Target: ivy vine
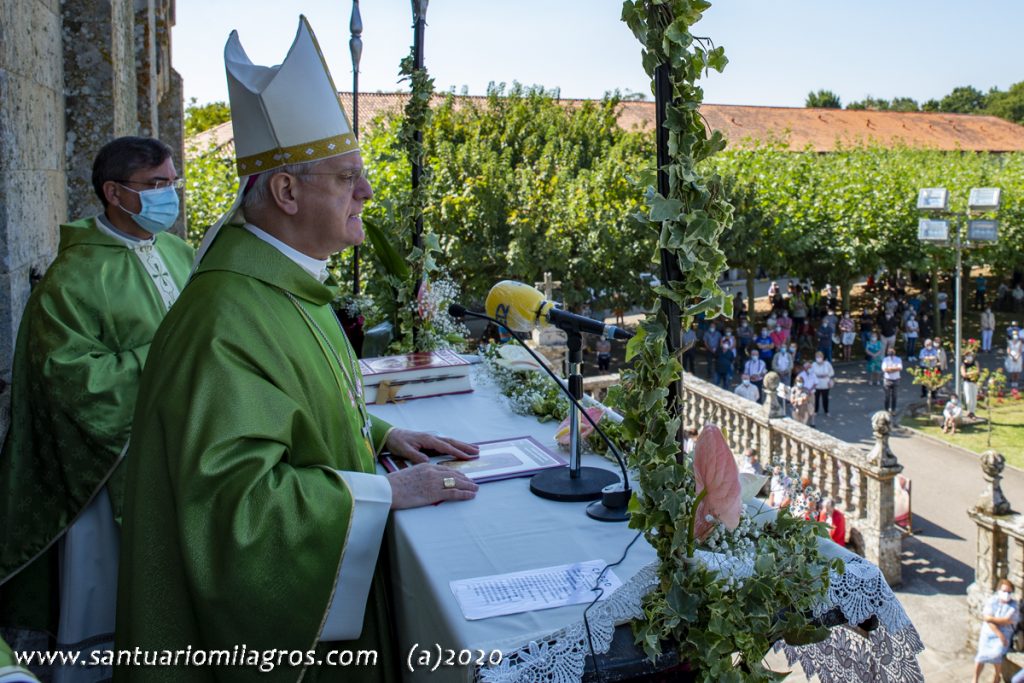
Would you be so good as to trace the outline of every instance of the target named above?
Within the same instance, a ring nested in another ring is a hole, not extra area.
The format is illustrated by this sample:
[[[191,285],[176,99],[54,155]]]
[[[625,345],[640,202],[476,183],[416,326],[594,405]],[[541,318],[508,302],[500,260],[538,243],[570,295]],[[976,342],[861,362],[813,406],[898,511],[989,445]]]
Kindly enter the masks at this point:
[[[660,309],[648,314],[626,350],[632,366],[622,373],[622,384],[607,399],[624,410],[623,431],[634,444],[629,462],[638,475],[639,491],[630,503],[632,528],[641,529],[659,556],[658,585],[644,600],[644,618],[633,625],[636,639],[652,659],[661,653],[663,642],[671,642],[704,681],[769,681],[783,678],[760,663],[774,642],[783,637],[793,643],[809,642],[827,635],[810,621],[811,609],[825,598],[831,565],[818,551],[821,526],[796,519],[783,509],[774,523],[761,527],[747,518],[731,533],[720,526],[708,543],[714,550],[753,561],[754,575],[739,583],[694,565],[688,539],[698,501],[692,464],[683,454],[677,440],[681,419],[668,411],[669,386],[682,376],[679,354],[668,349],[668,319]],[[625,0],[621,17],[643,46],[643,66],[653,79],[658,65],[667,64],[672,94],[666,117],[669,152],[667,197],[652,187],[646,191],[646,211],[634,216],[656,234],[662,255],[677,262],[683,278],[659,284],[655,291],[679,305],[685,327],[699,313],[731,315],[731,302],[716,283],[727,262],[717,242],[732,220],[732,209],[718,174],[703,175],[697,165],[726,146],[720,132],[708,132],[698,110],[704,92],[696,83],[710,68],[720,72],[727,62],[723,49],[690,32],[711,3],[704,0]]]
[[[411,167],[418,165],[420,172],[419,185],[411,188],[406,201],[398,208],[396,217],[401,228],[399,234],[403,244],[412,244],[417,218],[422,217],[427,207],[427,188],[430,182],[430,165],[426,163],[422,132],[428,128],[431,116],[430,103],[434,93],[434,81],[425,67],[416,69],[413,48],[409,55],[400,61],[399,82],[409,82],[410,93],[398,131],[397,144],[405,153]],[[418,351],[433,350],[435,336],[431,330],[432,318],[421,314],[423,301],[432,276],[438,270],[436,255],[441,251],[438,236],[424,229],[419,245],[411,247],[407,257],[410,267],[407,276],[396,280],[392,285],[397,303],[398,318],[397,351]],[[406,335],[402,332],[418,329],[418,334]]]

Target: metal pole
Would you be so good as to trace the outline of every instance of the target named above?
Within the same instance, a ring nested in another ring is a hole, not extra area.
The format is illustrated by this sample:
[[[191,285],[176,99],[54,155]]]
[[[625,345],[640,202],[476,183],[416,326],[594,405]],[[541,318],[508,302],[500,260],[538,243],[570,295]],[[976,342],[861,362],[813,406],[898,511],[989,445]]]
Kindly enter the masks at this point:
[[[670,181],[666,170],[670,162],[668,149],[669,145],[669,132],[664,125],[667,118],[667,107],[672,93],[667,64],[656,67],[655,76],[657,171],[658,190],[661,195],[667,197],[670,191]],[[661,306],[667,320],[667,342],[669,354],[675,355],[682,346],[682,324],[679,306],[669,298],[662,297]],[[678,281],[682,278],[677,258],[665,248],[660,251],[662,282]],[[682,409],[682,392],[683,382],[681,377],[670,385],[667,408],[673,417],[680,416]],[[681,445],[685,426],[680,421],[680,431],[677,437]]]
[[[412,0],[414,24],[414,40],[413,44],[414,52],[414,71],[422,71],[424,64],[424,44],[425,16],[429,0]],[[413,248],[422,248],[422,232],[423,226],[422,213],[417,209],[413,239]],[[420,184],[421,174],[421,158],[417,157],[412,160],[412,173],[411,182],[414,194]],[[417,129],[414,133],[414,138],[418,146],[422,144],[422,130]]]
[[[353,134],[358,138],[359,114],[358,109],[359,79],[359,64],[361,59],[362,45],[361,34],[363,29],[359,7],[359,0],[353,0],[352,12],[350,22],[350,30],[351,36],[349,44],[353,67],[352,110],[352,120]],[[360,292],[360,262],[359,245],[354,245],[352,259],[353,295],[358,296]]]
[[[961,317],[962,313],[962,252],[961,225],[957,225],[956,250],[955,299],[955,335],[954,382],[955,394],[960,400],[962,387],[961,367],[962,323]]]

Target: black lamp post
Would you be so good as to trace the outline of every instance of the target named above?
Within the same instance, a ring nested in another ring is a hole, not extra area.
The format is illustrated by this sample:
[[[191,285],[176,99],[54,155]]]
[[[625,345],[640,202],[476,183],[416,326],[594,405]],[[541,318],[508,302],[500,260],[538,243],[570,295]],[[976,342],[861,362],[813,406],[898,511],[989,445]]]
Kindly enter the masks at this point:
[[[359,112],[358,108],[359,82],[359,66],[362,50],[362,24],[359,6],[359,0],[353,0],[352,12],[350,22],[350,30],[351,36],[349,44],[353,68],[352,106],[352,123],[353,133],[358,139]],[[358,244],[353,249],[352,262],[353,284],[353,295],[358,297],[360,290],[360,258]]]
[[[424,35],[426,23],[426,16],[429,0],[411,0],[414,23],[413,58],[413,67],[414,71],[422,70],[424,66]],[[413,248],[422,248],[422,232],[423,226],[422,213],[417,206],[413,239]],[[421,166],[422,160],[418,154],[412,161],[412,170],[411,183],[414,195],[419,186],[422,170]],[[418,148],[422,143],[423,131],[418,129],[413,133]]]

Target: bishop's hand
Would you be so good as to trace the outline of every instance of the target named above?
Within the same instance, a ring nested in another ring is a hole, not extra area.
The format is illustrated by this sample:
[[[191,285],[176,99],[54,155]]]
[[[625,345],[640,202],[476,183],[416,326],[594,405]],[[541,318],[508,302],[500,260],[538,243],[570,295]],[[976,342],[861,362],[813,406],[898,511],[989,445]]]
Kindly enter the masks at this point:
[[[414,463],[428,463],[430,456],[439,455],[449,455],[461,460],[468,460],[478,457],[479,449],[475,446],[458,440],[429,433],[402,429],[393,429],[388,435],[384,446],[394,456],[400,457]]]
[[[406,468],[387,475],[392,491],[392,510],[404,509],[424,506],[448,500],[469,500],[475,497],[478,485],[462,474],[448,467],[426,463]]]

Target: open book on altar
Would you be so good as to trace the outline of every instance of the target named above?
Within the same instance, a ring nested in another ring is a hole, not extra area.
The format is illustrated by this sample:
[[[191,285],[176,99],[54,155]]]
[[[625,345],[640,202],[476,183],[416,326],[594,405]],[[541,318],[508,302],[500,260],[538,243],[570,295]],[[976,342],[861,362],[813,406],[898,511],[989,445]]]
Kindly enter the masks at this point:
[[[473,390],[470,378],[470,363],[449,349],[430,352],[414,353],[392,356],[361,359],[359,363],[363,378],[363,390],[365,402],[380,404],[450,394],[471,392]]]
[[[545,469],[567,465],[565,460],[529,436],[511,438],[480,442],[473,444],[479,447],[479,457],[472,460],[456,460],[447,455],[430,458],[432,463],[457,470],[478,483],[528,476]],[[394,472],[411,466],[407,460],[384,454],[380,459],[382,466],[389,472]]]

